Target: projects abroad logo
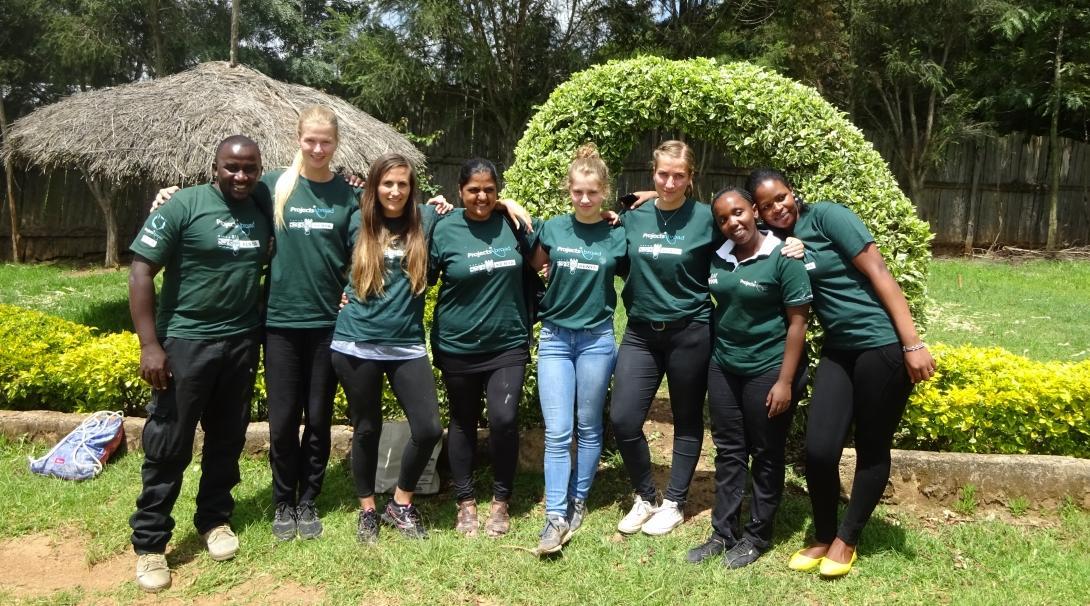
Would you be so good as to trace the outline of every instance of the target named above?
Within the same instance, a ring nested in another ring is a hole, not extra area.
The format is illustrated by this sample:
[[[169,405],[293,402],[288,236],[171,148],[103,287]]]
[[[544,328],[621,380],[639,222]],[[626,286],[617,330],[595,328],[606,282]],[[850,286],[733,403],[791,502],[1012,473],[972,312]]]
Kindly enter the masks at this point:
[[[167,219],[158,213],[155,213],[149,217],[150,230],[146,225],[142,230],[140,241],[144,244],[152,248],[157,248],[158,240],[161,236],[161,231],[167,226]]]
[[[490,247],[484,250],[475,251],[467,253],[467,257],[471,259],[487,256],[492,256],[504,258],[511,254],[514,249],[510,246],[506,246],[504,247]]]

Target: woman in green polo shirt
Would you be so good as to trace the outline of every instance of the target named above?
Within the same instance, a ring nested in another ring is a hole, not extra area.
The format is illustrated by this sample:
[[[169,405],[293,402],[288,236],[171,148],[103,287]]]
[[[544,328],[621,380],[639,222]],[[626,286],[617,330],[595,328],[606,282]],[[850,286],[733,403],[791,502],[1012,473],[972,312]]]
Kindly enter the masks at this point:
[[[531,263],[537,271],[548,265],[549,282],[538,312],[542,322],[537,358],[540,403],[545,426],[544,466],[546,522],[536,551],[540,554],[556,553],[581,524],[586,511],[585,502],[598,467],[602,445],[604,403],[617,353],[613,329],[613,313],[616,306],[615,276],[627,273],[627,248],[623,227],[613,228],[601,215],[602,202],[609,194],[609,171],[592,143],[581,147],[569,168],[567,186],[573,206],[572,212],[554,217],[543,224]],[[573,466],[571,451],[573,437],[578,447]]]
[[[794,553],[788,565],[795,570],[819,570],[824,577],[847,575],[855,561],[859,535],[881,497],[889,477],[891,440],[903,413],[913,384],[931,378],[936,364],[919,337],[902,291],[888,270],[871,235],[860,219],[846,207],[829,201],[805,206],[783,174],[773,169],[757,169],[749,175],[746,189],[752,194],[762,220],[775,231],[800,238],[808,246],[804,260],[814,294],[812,305],[824,330],[824,343],[815,376],[806,434],[806,478],[814,517],[815,543]],[[853,425],[857,462],[852,492],[845,515],[838,526],[839,462],[845,441]]]
[[[433,279],[441,279],[431,332],[434,363],[441,370],[450,405],[448,448],[454,492],[458,506],[456,531],[474,537],[479,527],[473,487],[474,456],[483,393],[487,401],[490,452],[494,476],[492,504],[485,528],[490,537],[505,534],[510,528],[508,504],[511,497],[518,455],[518,431],[516,419],[529,352],[530,325],[523,290],[523,256],[532,249],[533,241],[524,231],[519,235],[496,209],[500,181],[493,163],[477,157],[464,163],[459,174],[459,191],[463,206],[436,225],[431,239],[429,269]]]
[[[399,154],[388,153],[378,157],[371,166],[354,231],[348,301],[338,316],[332,342],[332,365],[346,393],[353,430],[351,467],[359,503],[357,539],[366,544],[377,541],[380,517],[376,510],[375,486],[382,421],[382,380],[385,375],[408,420],[411,435],[403,449],[397,485],[380,518],[409,538],[426,538],[426,531],[412,502],[416,485],[442,435],[434,377],[425,344],[423,317],[427,284],[428,248],[427,236],[438,219],[434,207],[415,204],[416,180],[410,161]]]
[[[688,560],[696,563],[726,551],[724,565],[736,569],[752,563],[771,546],[773,521],[783,494],[786,440],[797,401],[802,396],[806,380],[804,346],[811,287],[802,262],[780,254],[783,244],[774,234],[756,229],[756,210],[747,192],[733,188],[717,193],[711,205],[718,231],[728,239],[712,258],[708,287],[714,302],[715,342],[709,371],[708,388],[712,438],[716,448],[715,466],[716,496],[712,516],[713,533],[705,543],[689,551]],[[749,520],[741,530],[739,526],[747,475],[752,475],[752,497]]]

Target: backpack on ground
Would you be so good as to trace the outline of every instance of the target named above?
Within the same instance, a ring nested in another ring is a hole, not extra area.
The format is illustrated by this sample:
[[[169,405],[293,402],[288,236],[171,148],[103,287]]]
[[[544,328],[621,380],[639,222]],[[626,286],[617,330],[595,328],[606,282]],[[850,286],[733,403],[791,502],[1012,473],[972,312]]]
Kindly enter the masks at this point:
[[[28,457],[30,470],[37,474],[71,480],[81,480],[93,478],[101,472],[104,464],[124,441],[123,416],[121,412],[107,411],[100,411],[91,415],[66,436],[43,457],[36,459]]]

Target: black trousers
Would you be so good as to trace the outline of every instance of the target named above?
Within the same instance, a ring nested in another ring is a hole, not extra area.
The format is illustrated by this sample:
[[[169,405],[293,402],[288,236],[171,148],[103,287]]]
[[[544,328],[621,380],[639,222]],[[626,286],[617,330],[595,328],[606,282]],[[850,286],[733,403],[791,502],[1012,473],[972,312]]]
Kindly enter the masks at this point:
[[[496,500],[507,501],[511,498],[518,457],[518,438],[517,413],[524,381],[525,363],[476,373],[442,373],[450,403],[451,415],[448,433],[448,453],[452,474],[452,488],[457,501],[474,498],[473,481],[478,426],[481,414],[481,394],[485,393],[489,428],[489,445],[494,477],[493,496]]]
[[[656,497],[649,450],[643,427],[655,394],[665,374],[668,380],[675,435],[670,480],[664,497],[681,505],[685,502],[700,454],[703,432],[703,409],[708,380],[708,367],[712,344],[712,328],[706,323],[691,322],[683,326],[656,330],[650,324],[631,322],[626,329],[618,352],[610,414],[610,421],[634,491],[646,501],[654,502]]]
[[[219,340],[200,341],[168,338],[163,341],[173,376],[167,389],[153,394],[142,436],[142,446],[145,457],[142,468],[142,489],[130,520],[132,545],[138,554],[164,552],[175,525],[171,512],[182,486],[183,474],[191,460],[196,427],[199,422],[204,432],[200,480],[193,522],[198,532],[203,533],[230,520],[235,505],[230,490],[240,481],[239,458],[244,446],[259,350],[257,334],[247,334]]]
[[[708,396],[712,439],[716,448],[715,465],[716,494],[712,515],[713,531],[730,545],[747,536],[759,550],[766,550],[771,546],[774,518],[783,496],[785,469],[785,445],[798,400],[802,397],[807,379],[806,359],[801,362],[792,385],[792,401],[788,410],[769,419],[766,398],[779,376],[779,366],[756,376],[743,376],[730,373],[713,361],[709,367]],[[740,516],[747,478],[752,474],[752,494],[749,521],[740,529]]]
[[[374,496],[378,459],[378,451],[382,428],[382,398],[383,376],[388,377],[392,389],[406,415],[410,429],[410,438],[403,449],[398,485],[402,490],[413,492],[442,433],[439,417],[437,392],[430,362],[426,356],[407,360],[367,360],[333,351],[332,358],[333,366],[346,392],[353,431],[351,458],[351,466],[358,498]]]
[[[857,545],[862,530],[880,499],[889,480],[892,438],[903,414],[912,386],[905,367],[900,343],[864,350],[833,350],[825,347],[815,374],[815,386],[808,416],[806,444],[806,478],[813,511],[816,542],[831,543],[836,536],[849,545]],[[850,500],[843,520],[837,529],[837,508],[840,490],[839,463],[846,438],[853,424],[857,463]]]
[[[266,332],[265,353],[265,378],[267,390],[270,438],[269,458],[272,474],[273,502],[294,505],[303,502],[315,502],[321,490],[330,454],[333,401],[337,385],[331,362],[330,347],[333,328],[293,329],[269,327]],[[299,432],[301,420],[303,424],[302,437]]]

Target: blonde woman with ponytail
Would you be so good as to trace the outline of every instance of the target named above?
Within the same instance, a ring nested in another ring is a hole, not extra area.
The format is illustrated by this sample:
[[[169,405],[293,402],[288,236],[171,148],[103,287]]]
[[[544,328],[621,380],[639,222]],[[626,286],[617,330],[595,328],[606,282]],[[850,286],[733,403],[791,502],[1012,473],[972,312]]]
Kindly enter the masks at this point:
[[[408,538],[426,539],[426,531],[412,502],[416,484],[442,434],[435,381],[424,340],[424,294],[427,287],[428,249],[427,236],[438,217],[433,207],[415,204],[416,178],[410,162],[400,154],[388,153],[374,160],[366,183],[353,248],[348,303],[338,317],[332,345],[332,364],[346,392],[352,428],[351,467],[359,503],[357,539],[366,545],[377,541],[380,519]],[[411,434],[403,450],[397,487],[380,515],[376,509],[375,488],[379,442],[382,426],[382,388],[385,375],[407,418]]]
[[[566,187],[572,203],[572,212],[549,219],[542,227],[531,264],[539,271],[547,265],[549,280],[539,312],[542,323],[538,353],[538,385],[545,430],[544,458],[546,519],[536,552],[543,554],[558,552],[582,523],[586,512],[586,500],[598,466],[602,447],[604,404],[616,357],[616,343],[613,330],[613,313],[616,306],[615,276],[627,274],[625,229],[611,226],[601,215],[603,201],[610,196],[610,173],[593,144],[581,146],[569,168]],[[578,450],[573,464],[571,446],[574,438]]]
[[[265,172],[251,197],[274,227],[275,252],[269,269],[265,344],[265,371],[270,432],[269,457],[273,480],[274,517],[271,530],[278,540],[319,537],[323,531],[315,504],[321,490],[330,451],[330,435],[336,379],[330,362],[330,345],[337,316],[339,299],[346,284],[350,253],[349,224],[358,211],[359,192],[329,168],[339,141],[337,116],[324,106],[304,107],[297,122],[298,150],[289,168]],[[161,189],[157,202],[168,199],[176,188]]]

